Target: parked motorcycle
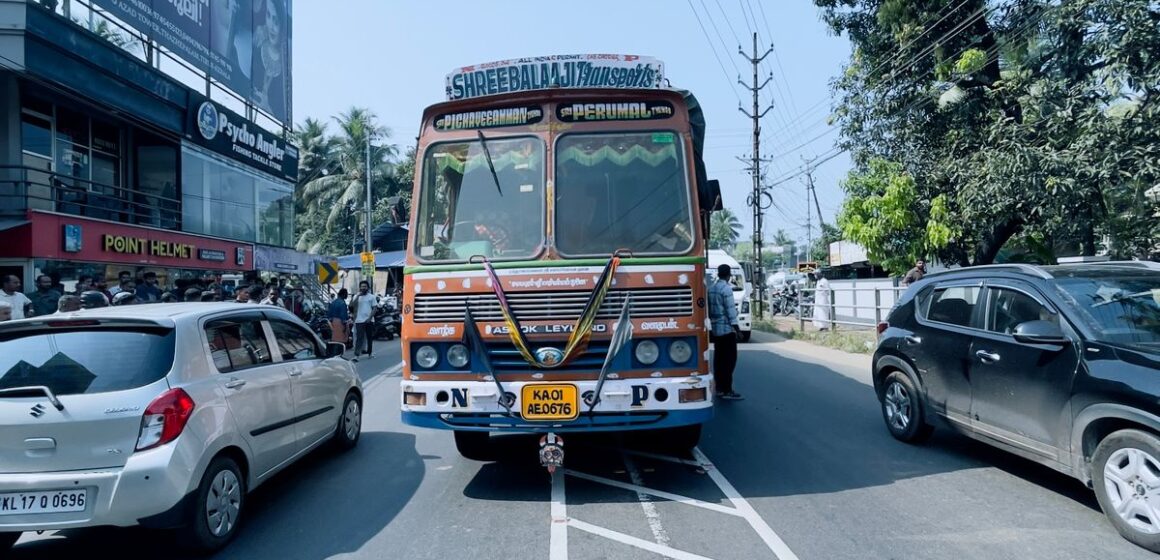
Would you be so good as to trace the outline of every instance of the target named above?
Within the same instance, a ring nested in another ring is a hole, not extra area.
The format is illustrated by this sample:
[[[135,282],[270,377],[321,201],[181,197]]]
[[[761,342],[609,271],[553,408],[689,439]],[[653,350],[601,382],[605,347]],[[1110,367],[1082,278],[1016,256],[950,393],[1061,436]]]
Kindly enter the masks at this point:
[[[314,332],[324,341],[331,341],[333,333],[330,322],[327,318],[325,312],[317,309],[312,309],[306,322]]]
[[[375,335],[376,339],[383,338],[387,340],[392,340],[401,333],[401,327],[402,323],[401,316],[396,306],[388,302],[388,303],[377,308],[375,318]]]

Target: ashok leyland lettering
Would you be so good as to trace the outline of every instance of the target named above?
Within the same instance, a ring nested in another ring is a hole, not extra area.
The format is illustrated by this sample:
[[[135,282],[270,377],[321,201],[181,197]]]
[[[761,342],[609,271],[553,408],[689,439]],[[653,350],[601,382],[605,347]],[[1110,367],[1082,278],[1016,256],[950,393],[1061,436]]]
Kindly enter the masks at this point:
[[[705,123],[695,98],[686,92],[641,86],[599,89],[568,85],[486,95],[449,77],[449,101],[429,107],[423,116],[404,291],[402,417],[407,424],[454,431],[457,448],[466,457],[484,459],[488,454],[489,432],[542,432],[541,460],[551,471],[562,462],[562,437],[565,432],[660,430],[672,444],[690,449],[699,440],[700,426],[712,416],[712,380],[707,363],[704,236],[708,213],[720,199],[716,181],[707,181],[701,154]],[[615,67],[641,58],[579,55],[596,67]]]

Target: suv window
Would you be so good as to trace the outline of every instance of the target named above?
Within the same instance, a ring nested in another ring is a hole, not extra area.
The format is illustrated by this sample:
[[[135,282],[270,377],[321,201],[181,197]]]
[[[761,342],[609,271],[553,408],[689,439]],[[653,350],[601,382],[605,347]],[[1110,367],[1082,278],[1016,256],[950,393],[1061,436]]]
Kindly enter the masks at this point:
[[[272,363],[272,356],[260,322],[256,320],[227,320],[211,321],[205,328],[210,351],[215,365],[220,372],[225,373],[264,364]]]
[[[176,334],[172,329],[159,328],[133,329],[96,328],[84,330],[38,331],[0,339],[0,389],[33,386],[48,386],[55,395],[90,394],[120,391],[142,387],[157,381],[167,375],[173,365]]]
[[[993,332],[1005,334],[1011,334],[1019,324],[1030,321],[1041,320],[1052,321],[1058,323],[1058,317],[1033,298],[1019,291],[1001,288],[991,288],[988,309],[986,330]]]
[[[967,327],[971,326],[971,321],[981,289],[974,286],[958,286],[935,289],[927,318],[932,321]]]
[[[316,359],[322,357],[313,336],[299,326],[280,320],[272,320],[270,323],[283,361]]]

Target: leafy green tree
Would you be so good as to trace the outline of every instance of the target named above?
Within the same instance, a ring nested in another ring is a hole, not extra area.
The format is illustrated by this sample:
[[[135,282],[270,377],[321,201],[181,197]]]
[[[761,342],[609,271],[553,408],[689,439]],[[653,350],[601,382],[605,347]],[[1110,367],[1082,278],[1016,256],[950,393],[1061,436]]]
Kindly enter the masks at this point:
[[[845,185],[849,195],[840,220],[844,232],[880,258],[901,257],[898,253],[936,251],[945,261],[965,265],[993,262],[1007,243],[1089,255],[1101,250],[1105,238],[1115,256],[1146,256],[1156,250],[1157,222],[1143,192],[1160,181],[1159,57],[1147,53],[1160,52],[1160,6],[1147,0],[1070,0],[1062,3],[1043,0],[815,0],[833,31],[848,36],[856,49],[849,64],[833,84],[837,99],[833,120],[842,130],[840,145],[851,153],[856,168]]]
[[[945,248],[958,233],[951,223],[945,194],[939,194],[928,202],[921,199],[913,177],[906,173],[900,164],[875,159],[870,161],[866,172],[852,171],[843,186],[848,196],[838,216],[837,223],[844,238],[867,248],[867,257],[888,271],[897,274],[904,273],[918,257],[924,257]]]
[[[711,249],[717,249],[730,250],[735,247],[741,234],[742,224],[736,215],[730,210],[726,208],[713,213],[711,220],[709,245]]]

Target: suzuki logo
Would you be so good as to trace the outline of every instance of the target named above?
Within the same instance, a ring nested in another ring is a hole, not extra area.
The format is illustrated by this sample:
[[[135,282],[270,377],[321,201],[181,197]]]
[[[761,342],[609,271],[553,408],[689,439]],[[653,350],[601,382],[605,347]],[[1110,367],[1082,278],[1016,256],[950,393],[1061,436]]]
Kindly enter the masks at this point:
[[[549,367],[558,365],[563,361],[564,355],[561,350],[551,347],[539,348],[535,353],[535,357],[539,365]]]
[[[41,404],[35,404],[31,409],[30,415],[35,418],[39,418],[45,414],[46,408]]]

